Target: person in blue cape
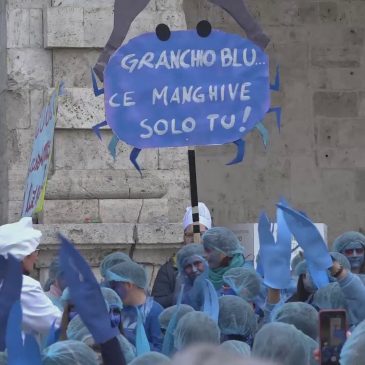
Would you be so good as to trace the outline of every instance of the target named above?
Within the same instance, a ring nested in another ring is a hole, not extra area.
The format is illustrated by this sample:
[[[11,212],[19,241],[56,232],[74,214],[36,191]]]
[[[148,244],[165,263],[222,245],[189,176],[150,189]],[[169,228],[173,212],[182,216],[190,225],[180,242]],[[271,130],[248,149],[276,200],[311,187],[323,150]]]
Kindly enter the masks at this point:
[[[244,253],[244,249],[237,237],[231,230],[223,227],[214,227],[207,231],[202,238],[202,243],[204,247],[207,261],[209,266],[209,279],[217,291],[218,295],[234,294],[231,288],[224,284],[223,276],[230,269],[244,266],[245,262]]]
[[[256,334],[252,351],[252,355],[260,359],[274,361],[277,363],[284,365],[308,365],[310,360],[304,335],[292,325],[284,323],[270,323],[264,325]]]
[[[122,263],[126,261],[131,261],[130,257],[126,254],[118,251],[116,252],[111,253],[104,257],[100,264],[99,269],[101,277],[102,277],[101,286],[107,286],[108,284],[105,278],[106,276],[107,271],[112,267],[120,263]]]
[[[180,306],[175,305],[167,308],[163,310],[159,316],[159,321],[162,333],[165,334],[168,328],[170,322],[175,314],[176,312],[176,321],[178,322],[182,317],[188,313],[192,312],[195,310],[190,306],[185,304],[181,304]]]
[[[345,343],[341,351],[340,358],[340,365],[363,365],[365,359],[364,355],[365,341],[365,321],[362,321],[355,329]]]
[[[176,329],[174,333],[174,346],[178,352],[190,346],[202,343],[210,343],[218,346],[220,343],[220,330],[216,322],[204,313],[197,311],[186,314],[178,323]]]
[[[110,268],[105,275],[110,287],[120,296],[124,306],[122,313],[124,334],[129,341],[136,346],[136,337],[138,330],[138,319],[139,313],[141,314],[144,328],[151,350],[159,352],[162,346],[162,335],[158,318],[160,314],[163,310],[162,306],[146,294],[147,278],[144,268],[138,264],[132,261],[126,261]]]
[[[204,247],[200,244],[189,244],[180,249],[177,253],[177,258],[178,276],[176,281],[175,294],[175,304],[183,285],[183,290],[182,303],[192,306],[195,310],[199,310],[202,308],[204,300],[204,292],[202,288],[202,284],[208,277],[208,266],[206,261],[203,257],[204,253]]]
[[[94,351],[85,344],[78,341],[68,340],[66,341],[58,342],[45,349],[43,352],[42,364],[46,365],[67,365],[71,364],[88,365],[97,365],[98,361],[97,357]]]
[[[317,340],[318,336],[318,313],[314,307],[306,303],[300,302],[290,302],[292,303],[287,303],[273,311],[271,315],[271,321],[285,323],[294,325],[296,328],[314,340]]]
[[[175,297],[176,280],[178,272],[176,255],[173,255],[166,263],[162,265],[157,274],[152,291],[152,295],[157,302],[161,304],[165,309],[173,305],[176,298]],[[184,235],[183,239],[184,245],[187,245],[193,243],[193,230],[192,207],[187,207],[183,220],[183,225]],[[205,203],[199,202],[198,207],[199,213],[200,231],[201,235],[212,227],[212,221],[210,212]]]
[[[365,237],[362,233],[354,231],[349,231],[341,235],[336,238],[333,244],[333,250],[341,253],[347,257],[350,262],[351,266],[351,272],[358,275],[365,284]]]
[[[252,306],[243,299],[237,296],[227,295],[219,298],[219,319],[218,324],[221,331],[221,342],[232,340],[236,340],[247,343],[250,346],[252,346],[254,337],[257,329],[257,321],[256,316],[252,308]]]

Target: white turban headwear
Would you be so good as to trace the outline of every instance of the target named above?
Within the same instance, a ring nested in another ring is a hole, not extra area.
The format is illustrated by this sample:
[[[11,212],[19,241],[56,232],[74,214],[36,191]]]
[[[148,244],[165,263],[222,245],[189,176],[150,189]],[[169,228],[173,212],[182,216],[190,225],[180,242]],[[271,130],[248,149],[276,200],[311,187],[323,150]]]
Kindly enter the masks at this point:
[[[203,225],[209,229],[212,227],[212,222],[211,215],[209,210],[205,204],[201,202],[200,201],[198,205],[199,213],[199,223]],[[184,230],[190,225],[193,223],[192,214],[192,207],[187,207],[186,210],[183,221],[183,226]]]
[[[0,226],[0,255],[7,257],[6,256],[10,254],[16,258],[21,261],[27,256],[34,252],[37,248],[39,246],[42,235],[41,231],[34,229],[32,223],[32,217],[22,217],[19,222],[4,225]]]

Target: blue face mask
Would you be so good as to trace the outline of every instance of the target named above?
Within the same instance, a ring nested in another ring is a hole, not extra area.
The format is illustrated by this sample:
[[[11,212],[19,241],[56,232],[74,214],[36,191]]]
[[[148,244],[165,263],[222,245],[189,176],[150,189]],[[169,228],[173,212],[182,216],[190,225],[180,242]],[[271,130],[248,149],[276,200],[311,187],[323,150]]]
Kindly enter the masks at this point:
[[[343,251],[343,253],[348,259],[351,265],[351,269],[358,269],[363,265],[364,261],[364,247],[361,243],[357,242],[352,242],[347,245]]]

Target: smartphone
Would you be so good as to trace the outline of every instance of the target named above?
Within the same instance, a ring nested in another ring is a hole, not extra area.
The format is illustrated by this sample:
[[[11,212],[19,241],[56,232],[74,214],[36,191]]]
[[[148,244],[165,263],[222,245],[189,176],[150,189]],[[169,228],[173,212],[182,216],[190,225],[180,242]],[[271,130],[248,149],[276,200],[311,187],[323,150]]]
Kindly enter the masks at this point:
[[[320,336],[320,365],[340,365],[339,359],[342,348],[346,340],[347,325],[346,312],[345,310],[321,310],[319,313],[319,322],[320,328],[319,332]]]

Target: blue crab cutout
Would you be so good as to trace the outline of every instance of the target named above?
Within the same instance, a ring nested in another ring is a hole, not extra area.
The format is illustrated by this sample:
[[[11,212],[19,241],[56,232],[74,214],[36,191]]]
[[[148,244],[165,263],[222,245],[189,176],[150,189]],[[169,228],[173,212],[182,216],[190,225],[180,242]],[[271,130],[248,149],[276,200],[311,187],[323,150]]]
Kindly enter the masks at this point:
[[[138,36],[119,48],[110,59],[104,71],[104,88],[100,89],[97,84],[96,75],[92,71],[92,80],[95,97],[104,94],[106,119],[92,128],[101,140],[100,128],[108,125],[114,134],[107,148],[115,159],[118,141],[121,140],[134,147],[129,158],[137,170],[141,173],[137,160],[142,149],[171,147],[235,144],[237,148],[237,155],[228,165],[237,164],[243,160],[245,149],[244,137],[254,129],[259,130],[266,148],[270,136],[262,121],[266,113],[275,113],[279,130],[281,122],[281,107],[270,107],[270,90],[276,91],[280,90],[280,72],[277,66],[274,84],[270,84],[269,65],[268,57],[261,48],[251,41],[240,36],[210,29],[207,34],[192,30],[172,32],[167,28],[162,36],[157,31],[161,24],[154,33],[149,33]],[[190,52],[190,68],[186,55]]]

